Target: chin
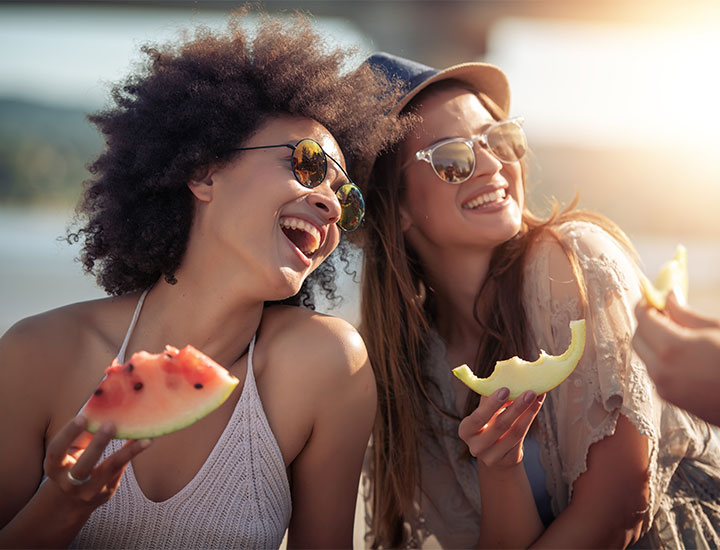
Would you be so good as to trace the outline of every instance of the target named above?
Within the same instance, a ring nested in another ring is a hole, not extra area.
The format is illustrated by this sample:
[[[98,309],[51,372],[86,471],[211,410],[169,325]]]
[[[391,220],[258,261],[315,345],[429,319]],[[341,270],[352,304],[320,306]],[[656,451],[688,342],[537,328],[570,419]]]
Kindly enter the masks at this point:
[[[270,274],[265,278],[267,291],[264,301],[281,301],[291,297],[298,293],[301,289],[306,276],[305,274],[302,275],[294,271],[286,269],[281,269]]]

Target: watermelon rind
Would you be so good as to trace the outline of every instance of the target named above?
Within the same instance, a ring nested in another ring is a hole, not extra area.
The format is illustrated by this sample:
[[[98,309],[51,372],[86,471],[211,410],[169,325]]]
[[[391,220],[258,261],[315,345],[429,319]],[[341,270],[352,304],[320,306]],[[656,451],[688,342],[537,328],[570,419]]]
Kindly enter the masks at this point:
[[[218,395],[217,399],[213,401],[208,401],[207,406],[195,410],[182,417],[178,417],[176,421],[142,428],[128,428],[124,429],[121,427],[116,430],[114,437],[116,439],[150,439],[169,434],[187,427],[193,424],[208,415],[220,406],[230,395],[239,381],[235,382],[228,386],[227,390]],[[102,423],[89,420],[86,430],[91,433],[96,433],[99,429]]]

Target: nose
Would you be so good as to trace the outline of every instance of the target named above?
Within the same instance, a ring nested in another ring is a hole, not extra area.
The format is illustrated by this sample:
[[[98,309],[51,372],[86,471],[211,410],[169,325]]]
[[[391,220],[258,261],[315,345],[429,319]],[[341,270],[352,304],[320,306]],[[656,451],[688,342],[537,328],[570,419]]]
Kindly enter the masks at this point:
[[[475,172],[481,174],[492,174],[498,172],[502,169],[502,163],[491,151],[487,144],[480,141],[474,143],[475,160],[476,164]]]
[[[340,219],[341,211],[341,206],[335,193],[327,182],[324,183],[314,188],[310,194],[310,200],[312,205],[320,211],[323,218],[326,219],[328,224],[334,224]]]

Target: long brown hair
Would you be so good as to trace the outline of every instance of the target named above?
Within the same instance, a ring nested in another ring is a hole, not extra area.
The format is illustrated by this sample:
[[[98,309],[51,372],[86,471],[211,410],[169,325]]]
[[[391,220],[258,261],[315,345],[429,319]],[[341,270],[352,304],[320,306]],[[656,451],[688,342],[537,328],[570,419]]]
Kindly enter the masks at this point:
[[[373,547],[398,547],[404,543],[404,516],[412,509],[417,489],[421,485],[418,452],[422,430],[413,428],[429,425],[429,414],[456,414],[441,409],[429,396],[421,365],[428,351],[429,332],[433,324],[432,297],[425,301],[418,296],[423,282],[422,265],[405,240],[400,224],[399,208],[403,197],[403,182],[400,175],[398,147],[377,157],[365,191],[368,215],[363,243],[364,257],[361,315],[361,327],[375,374],[378,391],[378,409],[372,439],[370,466],[371,535]],[[496,361],[515,355],[528,356],[530,336],[520,292],[527,252],[541,234],[556,234],[558,225],[571,220],[585,220],[599,225],[612,235],[634,255],[631,243],[616,225],[601,215],[576,209],[577,197],[562,212],[555,201],[551,215],[544,219],[533,214],[525,205],[520,233],[494,250],[486,279],[479,282],[475,303],[475,318],[486,336],[479,343],[473,370],[478,376],[488,377]],[[584,300],[584,286],[574,251],[557,239],[570,261]],[[421,97],[455,83],[445,81],[427,88],[406,107],[407,116],[412,117],[413,107]],[[479,93],[482,103],[497,121],[507,117],[490,99]],[[466,414],[479,404],[479,396],[471,392],[466,407]],[[523,186],[526,171],[523,164]]]

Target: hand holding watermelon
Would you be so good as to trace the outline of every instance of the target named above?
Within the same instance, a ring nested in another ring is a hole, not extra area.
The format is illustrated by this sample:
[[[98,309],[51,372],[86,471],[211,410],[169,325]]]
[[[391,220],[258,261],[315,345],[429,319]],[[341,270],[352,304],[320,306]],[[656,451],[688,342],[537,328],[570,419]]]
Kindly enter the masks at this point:
[[[43,467],[46,474],[64,493],[73,497],[84,507],[89,507],[88,513],[108,501],[118,487],[121,477],[130,461],[142,451],[150,446],[152,440],[146,439],[129,441],[118,451],[98,463],[106,446],[115,434],[115,427],[109,423],[104,424],[93,437],[86,431],[87,419],[81,415],[69,421],[49,443]]]

